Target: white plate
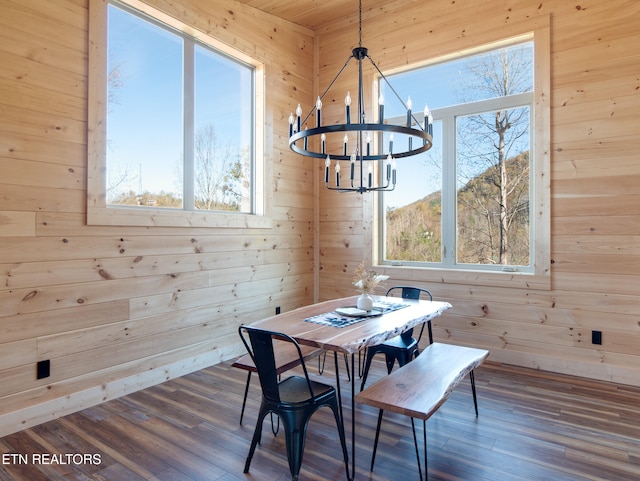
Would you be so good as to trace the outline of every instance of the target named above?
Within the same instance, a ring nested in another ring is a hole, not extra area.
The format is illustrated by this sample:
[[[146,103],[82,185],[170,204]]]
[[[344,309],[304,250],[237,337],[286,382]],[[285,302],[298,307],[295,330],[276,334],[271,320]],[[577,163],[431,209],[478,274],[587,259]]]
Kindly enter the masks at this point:
[[[344,307],[336,308],[335,312],[341,315],[349,317],[372,317],[381,315],[383,313],[382,309],[378,308],[374,306],[372,310],[368,311],[360,309],[355,306],[348,306]]]

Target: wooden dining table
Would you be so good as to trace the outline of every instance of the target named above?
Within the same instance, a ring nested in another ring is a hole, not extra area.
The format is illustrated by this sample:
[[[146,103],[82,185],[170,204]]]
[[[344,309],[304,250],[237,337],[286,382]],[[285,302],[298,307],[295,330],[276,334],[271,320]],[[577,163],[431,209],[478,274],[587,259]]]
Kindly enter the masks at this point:
[[[374,310],[362,316],[350,311],[356,306],[357,296],[325,301],[302,307],[252,323],[253,326],[286,334],[294,338],[299,344],[311,346],[334,352],[337,392],[342,415],[342,400],[338,370],[338,353],[344,353],[351,356],[350,368],[352,421],[351,426],[351,472],[347,469],[347,478],[353,481],[355,474],[355,373],[354,367],[355,354],[369,346],[377,345],[438,316],[453,306],[446,302],[422,300],[415,300],[381,296],[372,296],[374,301]],[[350,315],[341,314],[345,309]]]

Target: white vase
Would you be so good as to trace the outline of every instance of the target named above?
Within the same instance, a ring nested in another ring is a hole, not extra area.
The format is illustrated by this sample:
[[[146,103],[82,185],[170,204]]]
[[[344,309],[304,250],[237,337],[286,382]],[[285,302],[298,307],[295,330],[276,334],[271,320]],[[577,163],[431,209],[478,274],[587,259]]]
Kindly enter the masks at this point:
[[[356,303],[357,308],[363,310],[367,311],[371,311],[373,306],[373,300],[371,296],[369,294],[363,293],[357,299],[357,305]]]

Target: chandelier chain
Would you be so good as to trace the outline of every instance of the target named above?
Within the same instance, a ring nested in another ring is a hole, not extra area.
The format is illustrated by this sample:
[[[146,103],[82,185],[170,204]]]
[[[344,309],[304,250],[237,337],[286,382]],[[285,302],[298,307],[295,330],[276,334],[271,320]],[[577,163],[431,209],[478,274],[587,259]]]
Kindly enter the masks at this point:
[[[359,47],[362,48],[362,0],[359,0]]]

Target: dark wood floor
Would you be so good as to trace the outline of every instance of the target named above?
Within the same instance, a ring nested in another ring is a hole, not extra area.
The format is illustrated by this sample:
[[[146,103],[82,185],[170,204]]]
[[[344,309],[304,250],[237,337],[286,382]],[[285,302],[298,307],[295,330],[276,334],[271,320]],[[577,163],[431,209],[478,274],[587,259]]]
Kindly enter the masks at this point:
[[[245,374],[225,363],[0,439],[0,481],[87,480],[223,481],[254,480],[284,481],[290,479],[282,434],[274,438],[267,421],[248,476],[241,473],[254,426],[260,393],[256,378],[251,390],[244,425],[238,424]],[[475,418],[469,383],[465,380],[427,424],[430,480],[508,481],[513,480],[589,480],[593,481],[640,480],[640,389],[485,363],[476,373],[480,416]],[[356,479],[393,481],[419,479],[408,418],[390,413],[386,415],[374,473],[368,471],[377,411],[365,406],[356,407],[357,428]],[[300,480],[346,480],[333,419],[327,409],[319,411],[310,423]],[[67,464],[34,464],[32,454],[56,455]],[[371,381],[383,374],[383,363],[374,363]],[[334,382],[333,370],[327,370],[320,380]],[[64,455],[99,455],[85,459],[77,456],[66,459]],[[23,455],[21,465],[19,457],[7,458],[8,452]],[[312,373],[317,373],[315,361],[310,363]],[[350,409],[345,410],[348,424],[351,418]],[[348,396],[351,387],[343,379]]]

